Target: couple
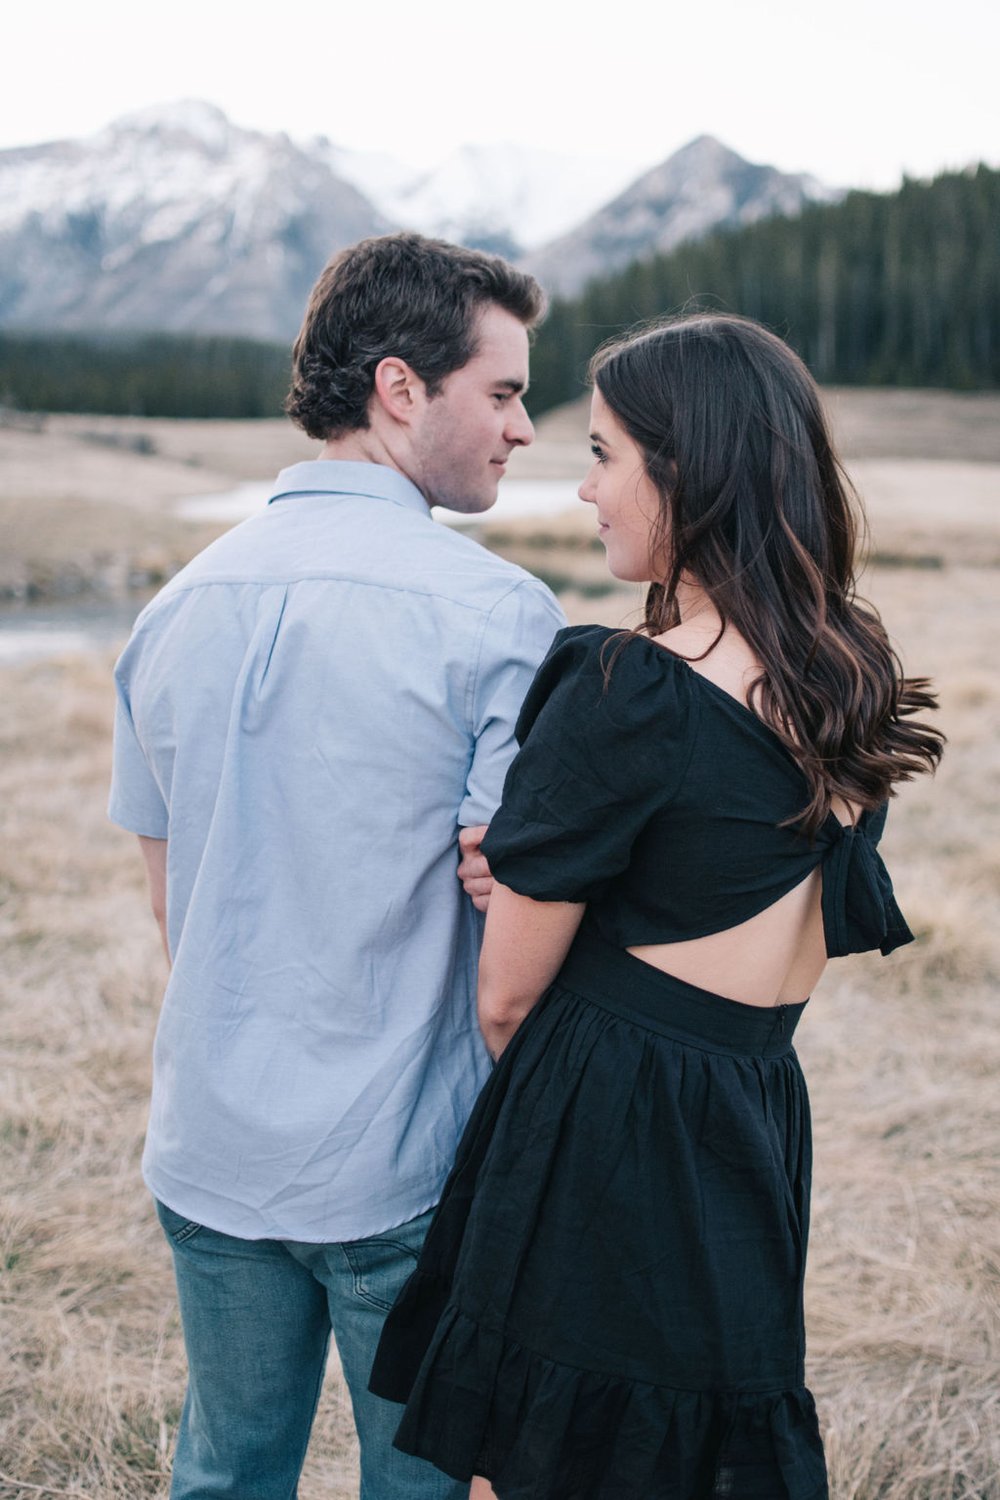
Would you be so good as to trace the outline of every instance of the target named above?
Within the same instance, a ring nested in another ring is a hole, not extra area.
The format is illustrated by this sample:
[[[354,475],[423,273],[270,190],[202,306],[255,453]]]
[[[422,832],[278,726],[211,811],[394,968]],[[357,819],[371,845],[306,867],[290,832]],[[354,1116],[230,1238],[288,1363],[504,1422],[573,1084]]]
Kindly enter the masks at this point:
[[[876,616],[852,600],[854,525],[810,376],[785,345],[755,324],[716,315],[673,320],[600,351],[593,364],[592,465],[582,486],[615,576],[651,584],[640,630],[569,629],[543,584],[430,518],[429,505],[475,514],[491,507],[510,451],[533,438],[525,409],[530,331],[543,310],[539,286],[498,258],[405,234],[366,241],[335,257],[316,284],[294,352],[290,415],[324,446],[320,459],[283,471],[268,509],[212,544],[147,606],[119,663],[112,818],[138,835],[172,969],[158,1031],[144,1172],[173,1252],[190,1371],[170,1493],[178,1500],[289,1500],[295,1493],[333,1330],[360,1432],[363,1500],[460,1499],[571,1500],[813,1500],[827,1493],[822,1446],[803,1372],[802,1294],[810,1171],[808,1106],[791,1034],[827,957],[909,940],[876,847],[892,786],[937,763],[941,736],[911,719],[934,702],[922,680],[904,680]]]

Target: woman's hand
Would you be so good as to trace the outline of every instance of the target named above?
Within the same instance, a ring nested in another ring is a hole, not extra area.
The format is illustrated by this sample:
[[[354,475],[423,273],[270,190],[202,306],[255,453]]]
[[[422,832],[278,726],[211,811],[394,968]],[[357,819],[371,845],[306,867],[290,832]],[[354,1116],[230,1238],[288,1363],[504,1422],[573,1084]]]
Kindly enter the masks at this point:
[[[585,911],[585,903],[543,902],[522,896],[496,881],[490,898],[479,970],[478,1009],[480,1027],[491,1055],[498,1058],[518,1027],[559,972]]]

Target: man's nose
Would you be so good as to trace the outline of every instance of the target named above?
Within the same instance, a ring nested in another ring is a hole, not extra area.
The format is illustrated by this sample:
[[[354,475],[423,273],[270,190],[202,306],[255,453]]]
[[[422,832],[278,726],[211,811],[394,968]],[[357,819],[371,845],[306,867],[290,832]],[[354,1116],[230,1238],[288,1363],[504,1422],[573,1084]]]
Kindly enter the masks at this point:
[[[525,446],[530,445],[534,438],[534,427],[522,403],[519,399],[510,411],[510,417],[504,432],[505,439],[515,445]]]

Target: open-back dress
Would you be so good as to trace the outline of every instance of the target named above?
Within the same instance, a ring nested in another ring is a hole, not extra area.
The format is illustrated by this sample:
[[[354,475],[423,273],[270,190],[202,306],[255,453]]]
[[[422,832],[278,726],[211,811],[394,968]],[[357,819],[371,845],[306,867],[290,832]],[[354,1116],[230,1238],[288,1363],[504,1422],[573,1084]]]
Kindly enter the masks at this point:
[[[631,946],[695,938],[738,925],[771,905],[821,865],[823,922],[829,956],[879,947],[885,954],[910,938],[877,848],[885,807],[845,829],[832,814],[812,840],[788,824],[806,803],[806,778],[780,740],[751,710],[649,638],[628,636],[616,658],[615,632],[593,626],[561,630],[528,695],[516,730],[520,746],[484,847],[496,879],[530,898],[588,903],[582,925],[559,975],[515,1034],[477,1102],[416,1270],[389,1316],[373,1371],[372,1390],[406,1404],[396,1443],[461,1480],[483,1474],[503,1500],[819,1500],[827,1495],[825,1464],[813,1401],[804,1384],[803,1280],[808,1229],[811,1156],[808,1099],[791,1038],[805,1004],[752,1007],[675,979],[624,951]]]

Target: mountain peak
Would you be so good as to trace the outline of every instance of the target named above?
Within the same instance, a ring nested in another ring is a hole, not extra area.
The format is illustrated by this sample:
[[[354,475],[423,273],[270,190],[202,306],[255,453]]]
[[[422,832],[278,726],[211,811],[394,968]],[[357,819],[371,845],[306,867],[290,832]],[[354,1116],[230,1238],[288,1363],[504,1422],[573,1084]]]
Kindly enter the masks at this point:
[[[199,99],[183,99],[144,107],[120,116],[110,123],[100,135],[105,136],[165,134],[189,137],[208,147],[215,149],[225,146],[235,128],[221,108],[207,101]]]
[[[0,155],[0,242],[4,261],[0,284],[0,320],[4,325],[72,330],[127,328],[179,330],[284,338],[295,332],[313,280],[333,251],[391,227],[374,208],[323,156],[296,148],[286,137],[233,126],[221,109],[200,100],[184,100],[128,113],[86,140]]]
[[[396,225],[514,255],[529,246],[523,261],[556,294],[571,295],[589,281],[726,224],[746,223],[770,213],[793,213],[825,191],[811,180],[749,163],[710,134],[697,135],[659,165],[636,176],[633,164],[600,157],[578,158],[509,142],[459,146],[430,172],[381,154],[346,150],[324,138],[297,144],[286,135],[239,127],[213,103],[190,98],[146,107],[121,116],[92,137],[0,152],[0,325],[72,329],[127,327],[239,332],[285,338],[295,331],[312,281],[333,250]]]
[[[667,158],[668,162],[678,163],[682,162],[688,165],[741,162],[746,160],[734,150],[712,135],[704,133],[693,138]]]
[[[714,137],[703,133],[644,173],[574,231],[526,258],[524,263],[551,292],[568,297],[580,292],[589,280],[622,269],[631,262],[669,251],[684,241],[697,239],[720,227],[744,224],[775,214],[796,214],[811,199],[830,199],[833,194],[811,178],[752,163]]]
[[[459,145],[432,169],[413,174],[376,201],[388,216],[409,227],[510,255],[545,244],[584,218],[628,180],[630,165],[618,159],[580,158],[522,143],[500,142]]]

